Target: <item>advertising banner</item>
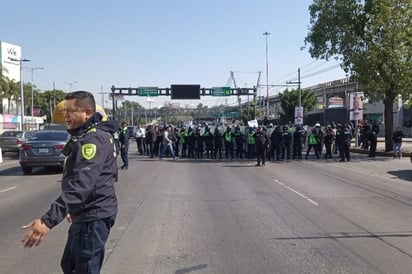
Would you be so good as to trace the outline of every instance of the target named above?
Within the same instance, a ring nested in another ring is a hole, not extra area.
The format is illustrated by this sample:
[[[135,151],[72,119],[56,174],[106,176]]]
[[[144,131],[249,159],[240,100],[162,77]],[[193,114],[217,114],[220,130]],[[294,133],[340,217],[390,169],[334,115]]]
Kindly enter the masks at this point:
[[[355,93],[350,94],[350,103],[349,112],[350,120],[362,120],[363,118],[363,103],[362,101],[363,93],[359,92]]]
[[[303,106],[296,106],[295,109],[295,119],[294,124],[297,125],[303,125]]]

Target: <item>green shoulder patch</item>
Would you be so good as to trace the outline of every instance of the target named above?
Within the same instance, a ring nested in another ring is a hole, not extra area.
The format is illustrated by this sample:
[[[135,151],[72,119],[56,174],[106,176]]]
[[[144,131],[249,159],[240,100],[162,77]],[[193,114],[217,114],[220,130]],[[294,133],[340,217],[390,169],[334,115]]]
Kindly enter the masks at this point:
[[[86,160],[90,160],[94,158],[96,154],[97,149],[96,145],[91,143],[87,143],[82,145],[81,150],[82,155]]]

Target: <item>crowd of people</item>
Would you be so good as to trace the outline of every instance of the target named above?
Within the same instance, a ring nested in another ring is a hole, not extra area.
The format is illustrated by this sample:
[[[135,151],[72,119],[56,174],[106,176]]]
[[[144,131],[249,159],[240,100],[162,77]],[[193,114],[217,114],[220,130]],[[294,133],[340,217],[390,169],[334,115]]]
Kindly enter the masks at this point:
[[[170,157],[174,159],[183,158],[230,159],[257,159],[257,165],[265,165],[266,160],[272,161],[295,160],[314,158],[318,159],[323,158],[327,159],[336,158],[343,162],[350,161],[350,146],[355,134],[358,134],[358,146],[368,151],[368,157],[376,157],[377,137],[379,133],[379,125],[375,122],[361,121],[358,126],[357,131],[351,123],[344,124],[332,123],[322,126],[318,122],[312,127],[305,127],[289,123],[284,125],[273,125],[253,127],[245,127],[237,125],[227,126],[183,127],[179,128],[168,125],[161,127],[157,125],[148,125],[147,127],[137,126],[135,134],[135,138],[139,155],[146,155],[152,158],[159,158]],[[398,127],[393,136],[394,148],[394,156],[400,158],[403,133]],[[121,149],[122,159],[124,153]]]

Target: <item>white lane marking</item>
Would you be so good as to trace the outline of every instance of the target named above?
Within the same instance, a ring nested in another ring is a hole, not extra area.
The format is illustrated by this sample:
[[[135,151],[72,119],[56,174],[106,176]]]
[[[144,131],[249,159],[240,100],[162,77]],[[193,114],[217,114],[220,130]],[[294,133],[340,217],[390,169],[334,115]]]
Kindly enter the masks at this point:
[[[6,192],[12,190],[16,188],[17,187],[12,187],[2,190],[0,190],[0,193]]]
[[[305,199],[311,203],[316,206],[319,206],[319,204],[313,200],[307,197],[303,194],[288,186],[281,182],[276,179],[272,179],[276,182],[282,186],[296,194]]]

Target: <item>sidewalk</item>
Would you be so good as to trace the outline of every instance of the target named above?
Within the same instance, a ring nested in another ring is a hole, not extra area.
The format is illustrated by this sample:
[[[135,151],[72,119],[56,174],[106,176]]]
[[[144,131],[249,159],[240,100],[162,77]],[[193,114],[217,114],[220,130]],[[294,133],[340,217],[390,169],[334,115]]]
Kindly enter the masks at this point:
[[[383,137],[378,137],[377,149],[376,154],[378,156],[382,156],[393,157],[393,151],[387,152],[385,152],[385,138]],[[402,156],[405,157],[410,157],[410,156],[412,152],[412,138],[403,138],[402,145]],[[355,147],[355,141],[352,141],[351,148],[350,147],[351,152],[359,153],[364,154],[368,154],[368,151],[363,149],[359,147],[359,148]]]

